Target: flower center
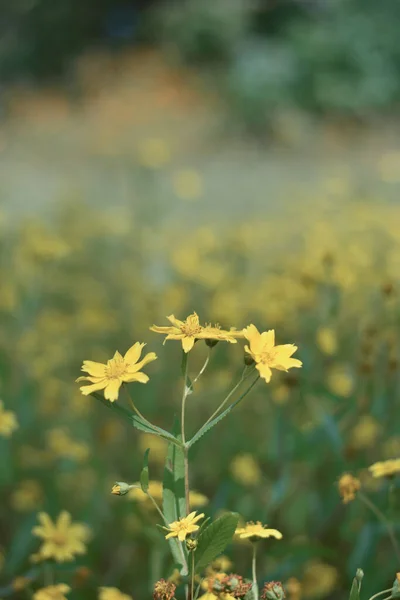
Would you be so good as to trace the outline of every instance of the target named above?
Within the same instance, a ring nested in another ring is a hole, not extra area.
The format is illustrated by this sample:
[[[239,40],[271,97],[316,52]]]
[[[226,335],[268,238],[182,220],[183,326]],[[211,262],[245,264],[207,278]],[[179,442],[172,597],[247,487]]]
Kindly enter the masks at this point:
[[[186,322],[181,326],[181,330],[184,335],[189,336],[194,336],[202,331],[202,326],[196,323]]]
[[[52,536],[52,540],[54,544],[58,546],[61,546],[65,545],[67,540],[65,534],[58,532],[57,532]]]
[[[126,365],[123,359],[110,359],[107,365],[105,370],[107,378],[113,379],[117,379],[124,375],[126,371]]]
[[[269,350],[271,351],[267,351],[261,352],[260,357],[260,362],[269,365],[274,362],[276,354],[274,350]]]

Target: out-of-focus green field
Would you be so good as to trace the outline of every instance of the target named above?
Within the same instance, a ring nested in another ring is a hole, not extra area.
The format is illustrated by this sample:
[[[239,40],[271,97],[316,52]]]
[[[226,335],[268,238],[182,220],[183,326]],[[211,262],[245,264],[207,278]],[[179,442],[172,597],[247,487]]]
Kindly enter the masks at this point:
[[[144,500],[110,495],[114,481],[138,481],[144,449],[150,447],[150,479],[161,481],[165,456],[164,444],[130,428],[94,399],[82,396],[76,382],[83,359],[105,362],[118,349],[123,353],[136,341],[143,341],[159,358],[147,368],[151,382],[134,388],[138,407],[150,420],[169,430],[180,403],[180,347],[173,341],[166,343],[148,328],[172,313],[182,319],[195,310],[203,320],[241,328],[252,322],[262,330],[275,329],[278,343],[296,343],[303,368],[287,374],[275,371],[270,385],[258,384],[254,393],[195,447],[191,459],[191,487],[208,498],[205,513],[213,517],[225,509],[239,512],[245,520],[261,521],[284,532],[283,541],[268,541],[260,557],[260,580],[300,580],[287,589],[290,600],[346,597],[356,568],[365,570],[364,584],[370,593],[389,587],[399,567],[383,526],[358,500],[344,506],[337,491],[337,479],[347,470],[359,476],[365,491],[385,513],[389,510],[388,482],[370,477],[367,468],[372,462],[400,456],[399,375],[400,207],[397,200],[400,181],[400,157],[393,132],[352,139],[349,131],[327,126],[314,132],[312,123],[289,119],[279,125],[274,150],[238,140],[223,119],[223,108],[198,88],[193,76],[168,69],[152,54],[119,66],[126,76],[88,77],[82,62],[80,103],[69,101],[58,92],[42,95],[13,91],[1,136],[0,385],[4,408],[15,412],[20,427],[10,436],[2,434],[0,411],[0,595],[21,598],[25,592],[11,588],[15,578],[31,571],[30,556],[39,546],[31,531],[41,510],[55,517],[64,509],[93,529],[87,554],[59,569],[72,588],[71,600],[95,598],[98,586],[117,586],[137,600],[150,597],[153,582],[173,572],[165,538],[153,527],[158,516]],[[188,427],[193,433],[206,420],[242,372],[244,344],[216,346],[209,369],[188,402]],[[249,575],[248,551],[239,543],[226,551],[238,573]],[[203,364],[207,349],[199,342],[191,354],[193,373]],[[397,484],[393,479],[390,511],[395,520]]]

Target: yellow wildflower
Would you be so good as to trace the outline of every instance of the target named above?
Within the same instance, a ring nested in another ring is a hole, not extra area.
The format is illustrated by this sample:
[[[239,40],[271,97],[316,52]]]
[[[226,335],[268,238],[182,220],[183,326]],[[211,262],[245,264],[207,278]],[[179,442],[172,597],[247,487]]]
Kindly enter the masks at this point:
[[[335,365],[328,374],[327,381],[329,389],[335,394],[342,397],[349,397],[353,390],[354,384],[353,378],[348,368],[344,365]]]
[[[190,507],[195,508],[199,508],[207,504],[209,500],[208,499],[205,495],[199,492],[195,491],[190,491],[189,495],[189,499]]]
[[[143,503],[149,502],[149,507],[154,505],[149,500],[148,495],[143,492],[138,481],[136,482],[133,488],[129,490],[128,495],[129,499]],[[156,501],[161,502],[163,495],[163,485],[161,481],[150,480],[149,485],[148,492]],[[208,503],[208,498],[203,494],[194,490],[192,490],[189,495],[191,507],[196,508],[203,506]],[[116,491],[111,493],[117,493]]]
[[[322,327],[317,330],[316,339],[317,344],[320,349],[324,354],[329,355],[334,355],[337,350],[337,338],[335,330],[331,328],[327,327]]]
[[[114,587],[99,587],[99,596],[98,600],[132,600],[131,596],[121,592],[121,591]]]
[[[340,478],[338,482],[339,493],[342,498],[345,505],[355,499],[357,491],[361,488],[361,483],[359,479],[353,476],[349,473],[344,473]]]
[[[255,523],[251,522],[246,523],[244,527],[236,528],[235,535],[242,539],[250,539],[250,541],[256,541],[259,539],[263,539],[273,537],[278,540],[282,539],[283,536],[281,532],[275,529],[271,529],[264,525],[259,521]]]
[[[302,594],[302,585],[298,579],[294,577],[290,577],[284,585],[284,587],[287,593],[288,600],[301,600]]]
[[[369,471],[371,472],[372,476],[376,478],[385,477],[390,477],[400,472],[400,458],[398,459],[391,459],[384,461],[375,463],[369,467]]]
[[[58,584],[43,588],[39,590],[33,594],[33,600],[67,600],[66,596],[70,591],[70,587],[65,584]]]
[[[351,433],[351,446],[354,448],[359,450],[371,447],[375,444],[380,431],[381,427],[377,420],[373,417],[369,415],[365,415],[360,417],[359,421],[354,427]]]
[[[74,460],[78,462],[83,462],[89,457],[90,451],[89,447],[85,443],[74,440],[64,428],[54,428],[46,433],[46,438],[47,446],[52,455],[58,458],[66,458]]]
[[[275,332],[272,330],[260,333],[253,323],[243,330],[244,336],[249,342],[249,346],[245,345],[245,350],[254,360],[261,377],[268,383],[271,379],[272,373],[271,369],[274,368],[283,371],[288,371],[291,367],[300,368],[302,364],[301,360],[290,358],[297,349],[296,345],[290,344],[275,346]]]
[[[38,552],[33,558],[34,562],[53,558],[58,562],[66,562],[74,559],[75,555],[83,554],[87,551],[85,544],[88,540],[90,531],[87,525],[79,523],[71,523],[71,515],[66,511],[62,511],[54,523],[49,515],[43,512],[39,513],[38,518],[40,525],[33,528],[32,533],[42,539],[43,542]]]
[[[244,453],[236,456],[232,461],[230,467],[231,472],[234,479],[245,486],[252,486],[256,485],[260,482],[262,474],[258,463],[250,453]]]
[[[164,343],[168,340],[181,340],[183,349],[187,353],[193,348],[195,341],[200,339],[218,341],[226,341],[232,343],[237,343],[236,337],[243,337],[242,332],[232,328],[229,332],[221,329],[217,326],[208,325],[204,326],[200,325],[199,319],[198,315],[194,312],[183,321],[178,319],[173,315],[166,317],[172,324],[172,326],[159,326],[153,325],[149,330],[163,334],[167,334]]]
[[[199,527],[196,523],[205,516],[204,513],[197,515],[195,510],[186,517],[183,517],[176,521],[168,525],[168,528],[163,528],[170,532],[165,536],[167,540],[168,539],[174,537],[178,537],[179,541],[184,541],[188,535],[194,532],[198,531]]]
[[[11,505],[13,509],[19,512],[27,512],[35,510],[39,507],[43,499],[43,492],[39,483],[34,480],[25,480],[20,482],[18,486],[13,492],[11,496]]]
[[[87,385],[80,388],[82,394],[88,395],[95,391],[104,390],[104,397],[112,402],[118,399],[120,386],[124,383],[136,382],[147,383],[150,378],[140,370],[149,362],[156,360],[157,356],[154,352],[149,352],[140,362],[139,360],[142,350],[145,344],[137,342],[126,352],[124,357],[117,350],[113,358],[108,360],[106,364],[99,363],[91,361],[84,361],[81,371],[88,372],[89,376],[84,376],[80,377],[75,381],[88,381],[93,385]]]
[[[4,409],[3,403],[0,399],[0,435],[7,438],[11,436],[14,431],[18,428],[18,424],[15,413],[11,411],[8,411]]]

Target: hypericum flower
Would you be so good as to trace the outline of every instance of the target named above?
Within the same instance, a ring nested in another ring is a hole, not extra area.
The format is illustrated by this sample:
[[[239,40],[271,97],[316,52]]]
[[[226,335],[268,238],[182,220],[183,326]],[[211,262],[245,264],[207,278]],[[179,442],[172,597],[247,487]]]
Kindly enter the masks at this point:
[[[80,388],[82,394],[88,395],[95,391],[104,390],[104,398],[113,402],[118,399],[119,391],[122,384],[133,382],[148,383],[149,377],[140,370],[148,363],[157,359],[157,355],[153,352],[147,353],[141,361],[139,360],[142,350],[145,344],[137,342],[122,356],[117,350],[113,358],[108,360],[106,364],[99,363],[91,361],[84,361],[81,370],[90,375],[80,377],[75,381],[88,381],[93,385],[87,385]]]
[[[255,362],[261,377],[268,383],[271,379],[272,373],[271,369],[274,368],[283,371],[288,371],[291,367],[300,368],[302,364],[301,360],[290,358],[297,349],[296,345],[290,344],[275,346],[275,332],[272,330],[260,333],[253,323],[243,330],[244,336],[250,343],[245,346],[245,350]]]
[[[285,592],[282,583],[278,581],[273,581],[265,583],[261,597],[264,600],[283,600],[285,597]]]
[[[219,341],[226,341],[232,343],[237,343],[237,337],[243,337],[243,332],[235,329],[228,331],[221,329],[217,326],[208,325],[204,326],[200,325],[199,319],[198,315],[194,312],[183,321],[178,319],[173,315],[166,317],[172,324],[172,326],[159,326],[153,325],[149,330],[166,335],[164,342],[168,340],[181,340],[184,353],[188,353],[193,348],[195,341],[201,339]]]
[[[174,598],[176,587],[171,581],[166,581],[165,579],[161,579],[155,583],[153,596],[154,600],[171,600]]]
[[[176,521],[168,525],[168,527],[164,527],[169,533],[165,536],[167,540],[172,537],[178,537],[179,541],[184,541],[187,536],[192,533],[197,531],[200,527],[196,523],[205,516],[204,513],[197,515],[195,510],[186,517],[183,517]]]
[[[256,541],[259,539],[263,539],[271,537],[280,540],[283,536],[281,532],[275,529],[271,529],[264,525],[259,521],[255,522],[249,522],[243,527],[236,529],[235,534],[237,536],[241,539],[250,539],[250,541]]]
[[[132,600],[131,596],[124,593],[114,587],[99,587],[99,600]]]
[[[345,505],[355,499],[357,491],[361,488],[361,483],[359,479],[353,476],[349,473],[344,473],[340,478],[338,482],[339,493],[342,498]]]
[[[87,551],[85,544],[88,540],[90,535],[90,531],[87,525],[79,523],[72,523],[70,514],[66,511],[62,511],[54,523],[49,515],[43,512],[39,513],[38,518],[40,525],[33,528],[32,533],[41,538],[43,542],[37,554],[32,557],[35,562],[48,559],[53,558],[58,562],[66,562],[74,559],[75,555],[83,554]]]
[[[16,416],[14,412],[5,410],[2,402],[0,399],[0,435],[7,438],[11,436],[14,431],[18,428],[18,424]]]
[[[400,458],[396,459],[391,459],[384,461],[375,463],[369,467],[369,471],[371,472],[372,476],[376,478],[385,477],[390,477],[395,475],[395,474],[400,472]]]
[[[70,591],[71,588],[65,584],[58,584],[43,588],[37,591],[33,595],[33,600],[67,600],[66,596]]]

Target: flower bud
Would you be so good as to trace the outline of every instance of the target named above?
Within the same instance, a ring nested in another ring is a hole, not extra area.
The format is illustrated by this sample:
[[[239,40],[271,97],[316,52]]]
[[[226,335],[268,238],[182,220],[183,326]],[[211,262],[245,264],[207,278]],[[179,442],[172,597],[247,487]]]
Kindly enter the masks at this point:
[[[218,343],[219,340],[211,339],[207,339],[209,338],[205,339],[205,342],[208,347],[211,348],[215,347]]]
[[[244,364],[247,366],[252,366],[255,362],[251,355],[250,355],[246,353],[244,356]]]
[[[124,482],[116,482],[112,488],[111,493],[114,495],[122,496],[128,493],[131,487],[130,485]]]
[[[187,549],[189,552],[194,551],[197,547],[198,543],[196,539],[188,538],[186,540],[186,545]]]
[[[355,577],[358,583],[361,584],[361,582],[364,576],[364,571],[360,568],[358,568],[356,572],[356,576]]]
[[[273,581],[265,584],[263,590],[261,598],[264,600],[283,600],[285,597],[285,592],[282,583],[277,581]]]

